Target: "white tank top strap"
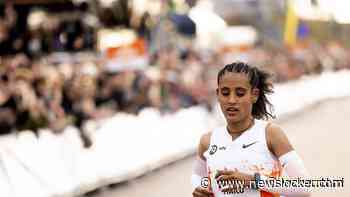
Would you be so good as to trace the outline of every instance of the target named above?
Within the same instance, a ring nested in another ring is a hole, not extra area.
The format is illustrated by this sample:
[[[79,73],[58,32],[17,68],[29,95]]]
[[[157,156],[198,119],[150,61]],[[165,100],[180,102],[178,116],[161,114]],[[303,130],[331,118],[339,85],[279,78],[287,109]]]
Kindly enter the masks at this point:
[[[266,127],[269,123],[268,121],[260,120],[256,119],[257,129],[255,129],[255,131],[261,140],[261,142],[263,142],[267,147],[266,132]]]

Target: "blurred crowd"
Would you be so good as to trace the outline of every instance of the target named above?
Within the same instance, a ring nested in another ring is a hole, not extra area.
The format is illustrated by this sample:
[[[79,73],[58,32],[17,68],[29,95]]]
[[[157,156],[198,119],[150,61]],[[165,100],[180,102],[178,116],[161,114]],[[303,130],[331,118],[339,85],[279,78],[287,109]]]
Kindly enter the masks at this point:
[[[143,108],[150,107],[158,108],[161,113],[173,113],[180,109],[200,104],[210,110],[215,99],[216,77],[218,71],[222,66],[235,60],[242,60],[270,71],[275,74],[274,81],[278,83],[296,79],[306,74],[318,74],[325,70],[336,70],[350,67],[350,50],[335,42],[319,45],[312,43],[301,45],[292,49],[288,48],[268,47],[257,44],[256,46],[223,48],[219,50],[198,50],[190,44],[186,48],[174,46],[168,46],[148,56],[148,65],[142,69],[125,69],[116,71],[106,69],[106,60],[95,49],[96,40],[94,30],[79,20],[68,26],[53,19],[36,29],[31,29],[24,37],[18,36],[20,30],[16,28],[16,14],[14,9],[6,7],[0,21],[0,133],[4,134],[13,131],[29,130],[36,131],[41,128],[49,128],[55,132],[60,132],[68,125],[73,124],[82,130],[86,121],[92,119],[97,120],[107,118],[118,112],[138,114]],[[56,61],[54,52],[65,52],[62,59],[69,58],[73,61]],[[90,143],[82,131],[82,135],[88,145]]]
[[[209,51],[199,52],[190,49],[183,51],[172,48],[160,51],[150,58],[149,66],[144,69],[128,69],[117,71],[110,71],[104,68],[104,60],[100,58],[91,58],[95,53],[76,55],[78,60],[71,63],[58,63],[51,60],[48,56],[34,61],[22,53],[11,56],[1,57],[0,62],[0,110],[1,132],[8,132],[12,129],[20,130],[29,129],[34,130],[44,127],[51,127],[55,132],[63,128],[67,121],[81,127],[84,120],[104,118],[119,112],[137,113],[145,107],[154,107],[165,113],[174,112],[182,108],[200,104],[209,108],[215,98],[216,76],[218,70],[223,65],[234,59],[244,60],[269,70],[275,74],[274,82],[282,82],[296,79],[305,74],[316,74],[325,69],[333,70],[350,67],[349,51],[336,44],[330,44],[327,48],[301,49],[290,52],[286,52],[274,50],[268,50],[258,47],[244,50],[240,52]]]
[[[44,9],[33,8],[33,9],[23,6],[15,7],[9,0],[2,8],[1,6],[0,31],[0,55],[11,55],[19,53],[24,53],[31,58],[36,58],[49,53],[61,51],[80,51],[88,49],[93,49],[96,37],[95,34],[95,29],[98,25],[98,19],[87,12],[88,6],[85,4],[71,8],[72,12],[69,10],[60,14],[60,12],[55,12],[55,14],[49,14],[50,10],[44,11]]]

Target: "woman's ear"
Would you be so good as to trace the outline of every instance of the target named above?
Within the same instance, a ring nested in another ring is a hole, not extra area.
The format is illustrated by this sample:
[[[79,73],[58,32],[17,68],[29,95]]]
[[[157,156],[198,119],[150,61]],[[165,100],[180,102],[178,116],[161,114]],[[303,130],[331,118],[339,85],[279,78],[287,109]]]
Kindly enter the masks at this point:
[[[216,93],[217,97],[219,94],[219,90],[220,89],[216,88]]]
[[[252,91],[252,99],[253,103],[256,103],[258,99],[260,91],[258,88],[253,88]]]

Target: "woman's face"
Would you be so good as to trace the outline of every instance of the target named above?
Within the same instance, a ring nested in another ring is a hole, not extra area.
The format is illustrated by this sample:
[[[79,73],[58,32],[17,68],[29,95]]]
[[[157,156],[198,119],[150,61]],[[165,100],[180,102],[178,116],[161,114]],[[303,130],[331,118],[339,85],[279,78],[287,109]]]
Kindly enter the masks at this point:
[[[220,106],[223,113],[227,122],[235,123],[240,122],[251,116],[253,103],[255,102],[258,97],[258,90],[256,89],[252,90],[247,75],[243,73],[226,72],[224,75],[222,75],[219,81],[219,85],[217,91],[217,95]]]

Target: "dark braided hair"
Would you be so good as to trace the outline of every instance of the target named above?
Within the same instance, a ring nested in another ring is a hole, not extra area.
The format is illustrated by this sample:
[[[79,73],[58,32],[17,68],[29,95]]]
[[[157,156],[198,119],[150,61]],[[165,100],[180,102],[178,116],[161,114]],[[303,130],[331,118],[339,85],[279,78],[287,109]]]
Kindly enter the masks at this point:
[[[259,89],[259,95],[257,101],[253,105],[252,110],[252,114],[254,118],[259,119],[263,119],[276,118],[272,113],[269,113],[273,111],[273,106],[265,95],[273,93],[273,89],[272,84],[269,80],[272,75],[265,71],[261,70],[256,67],[243,62],[235,62],[230,64],[229,64],[220,70],[217,77],[217,81],[218,85],[221,78],[226,72],[243,73],[247,75],[250,84],[252,88],[256,88]],[[267,109],[268,106],[269,112]]]

